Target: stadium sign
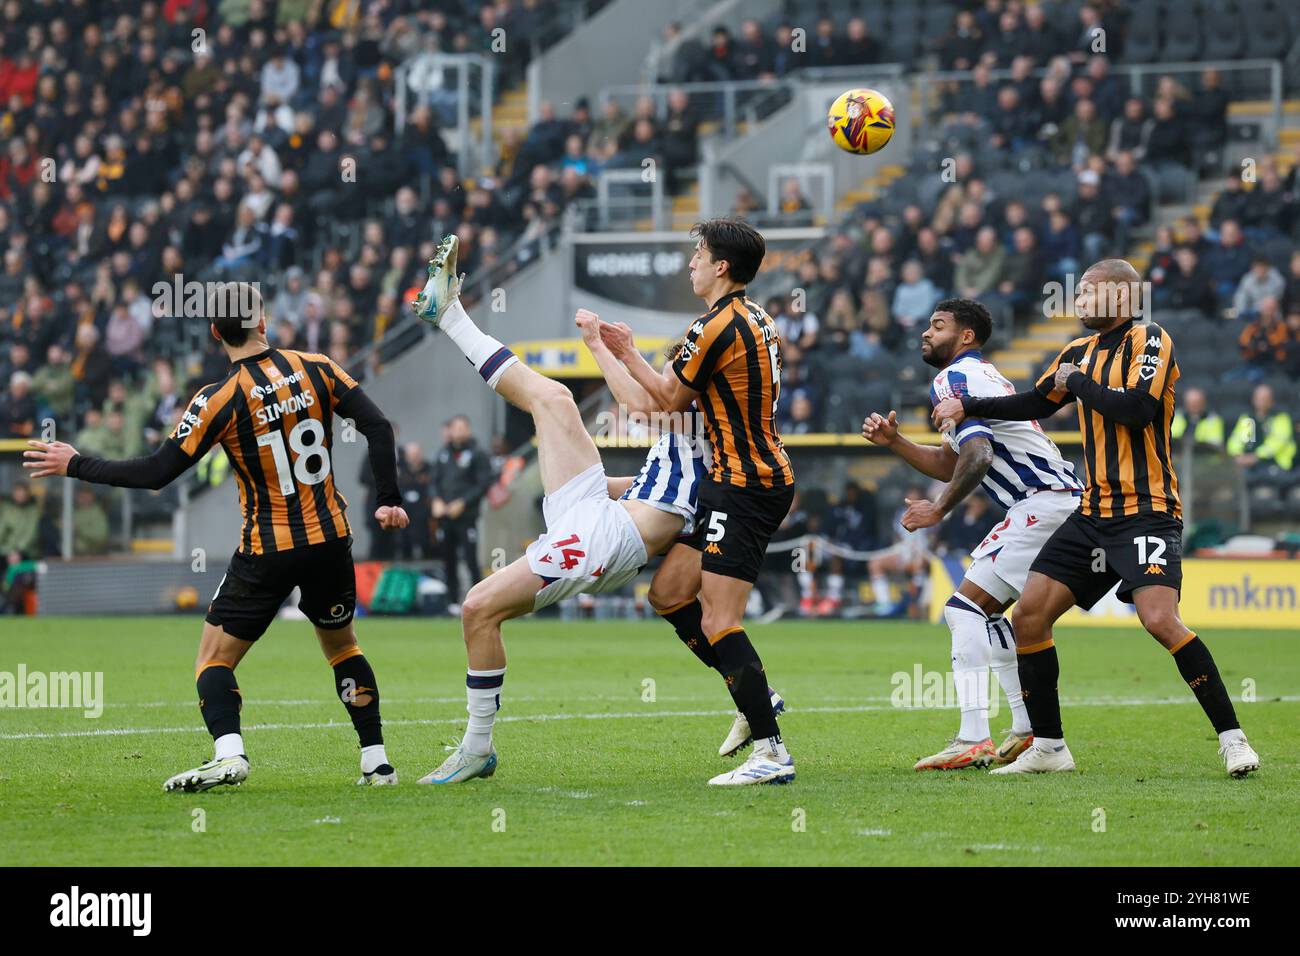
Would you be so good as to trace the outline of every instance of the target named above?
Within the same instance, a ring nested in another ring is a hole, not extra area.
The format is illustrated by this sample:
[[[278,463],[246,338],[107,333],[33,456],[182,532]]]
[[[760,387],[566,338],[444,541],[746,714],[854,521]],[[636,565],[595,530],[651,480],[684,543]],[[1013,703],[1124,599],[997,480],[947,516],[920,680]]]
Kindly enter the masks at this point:
[[[1293,560],[1243,560],[1196,558],[1182,561],[1183,575],[1179,608],[1180,616],[1191,629],[1243,627],[1300,630],[1300,587],[1297,572],[1298,563]],[[1061,624],[1088,626],[1140,626],[1133,606],[1120,602],[1114,588],[1088,612],[1073,608],[1060,619]],[[943,618],[943,598],[959,583],[969,560],[934,558],[931,563],[933,588],[930,615],[932,622],[941,623]]]
[[[639,233],[583,234],[575,236],[573,243],[573,283],[576,288],[618,304],[662,312],[698,315],[703,311],[700,299],[693,293],[688,276],[688,266],[695,242],[682,233]],[[810,240],[820,239],[825,233],[819,229],[776,229],[763,232],[768,251],[763,270],[790,266],[787,253],[797,250],[805,255]]]

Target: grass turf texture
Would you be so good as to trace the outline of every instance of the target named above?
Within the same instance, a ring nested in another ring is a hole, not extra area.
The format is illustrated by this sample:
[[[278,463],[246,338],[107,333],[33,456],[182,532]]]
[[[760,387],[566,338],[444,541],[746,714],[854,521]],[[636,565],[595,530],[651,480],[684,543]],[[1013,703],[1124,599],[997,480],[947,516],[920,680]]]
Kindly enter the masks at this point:
[[[780,623],[751,630],[771,677],[792,707],[781,726],[799,766],[797,782],[783,787],[712,788],[705,781],[733,764],[715,753],[732,716],[719,678],[701,667],[663,623],[525,621],[506,626],[510,662],[496,742],[502,762],[495,778],[452,787],[420,787],[413,781],[439,763],[464,721],[464,655],[457,622],[365,619],[358,633],[380,681],[388,751],[404,781],[398,788],[357,788],[357,744],[309,625],[278,621],[240,665],[244,729],[253,769],[246,785],[198,794],[163,794],[162,780],[211,756],[211,743],[197,712],[191,670],[199,619],[6,619],[0,626],[0,671],[104,671],[105,710],[95,721],[74,710],[0,709],[0,865],[235,864],[817,864],[1272,865],[1300,863],[1295,745],[1300,705],[1300,653],[1292,633],[1255,631],[1205,634],[1264,767],[1250,780],[1230,780],[1216,755],[1217,739],[1166,652],[1137,630],[1059,632],[1065,726],[1080,771],[1063,776],[997,778],[980,771],[914,773],[913,760],[938,749],[957,727],[956,711],[892,707],[893,674],[947,668],[949,637],[941,627],[906,623]],[[1240,702],[1246,678],[1256,681],[1257,703]],[[993,723],[995,737],[1010,722],[1004,707]],[[194,809],[204,810],[206,832],[194,832]],[[642,701],[644,680],[653,679],[656,700]]]

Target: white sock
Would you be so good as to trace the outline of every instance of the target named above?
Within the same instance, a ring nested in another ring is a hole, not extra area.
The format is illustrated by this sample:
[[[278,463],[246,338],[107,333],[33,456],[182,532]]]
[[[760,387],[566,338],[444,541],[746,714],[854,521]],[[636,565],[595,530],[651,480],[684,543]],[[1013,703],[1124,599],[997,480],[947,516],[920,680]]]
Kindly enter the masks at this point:
[[[215,759],[223,759],[246,754],[242,736],[236,733],[222,735],[214,740],[215,754]]]
[[[447,334],[466,356],[490,387],[494,388],[505,370],[518,361],[517,357],[498,340],[479,329],[457,299],[447,310],[438,325]]]
[[[1060,750],[1065,746],[1065,742],[1063,738],[1047,738],[1035,736],[1033,745],[1039,749],[1048,752],[1055,752]]]
[[[1225,746],[1238,740],[1245,741],[1246,737],[1243,731],[1239,727],[1222,732],[1218,735],[1221,746]]]
[[[827,587],[828,597],[834,601],[838,602],[842,600],[844,581],[843,575],[839,574],[829,574],[827,577]]]
[[[361,747],[361,761],[360,765],[362,773],[373,773],[378,767],[389,763],[383,744]]]
[[[783,762],[789,758],[789,754],[780,736],[759,739],[754,741],[754,753],[767,755],[773,759]]]
[[[497,669],[481,670],[467,669],[468,722],[462,745],[467,753],[483,756],[491,752],[493,727],[497,711],[500,707],[500,697],[505,671],[505,667]]]
[[[800,594],[802,599],[812,600],[813,594],[814,579],[812,573],[807,571],[798,572],[797,577],[800,589]]]
[[[959,738],[964,741],[982,741],[990,737],[988,718],[989,697],[988,680],[990,653],[986,616],[975,604],[960,594],[953,594],[944,609],[944,615],[952,635],[952,664],[956,694],[961,715]]]
[[[991,668],[1008,700],[1012,716],[1012,732],[1024,735],[1032,731],[1019,678],[1015,638],[1011,622],[1000,614],[988,619],[988,638],[991,650]]]
[[[883,575],[878,575],[872,576],[870,581],[873,594],[873,598],[876,604],[886,604],[890,603],[889,585],[887,576]]]

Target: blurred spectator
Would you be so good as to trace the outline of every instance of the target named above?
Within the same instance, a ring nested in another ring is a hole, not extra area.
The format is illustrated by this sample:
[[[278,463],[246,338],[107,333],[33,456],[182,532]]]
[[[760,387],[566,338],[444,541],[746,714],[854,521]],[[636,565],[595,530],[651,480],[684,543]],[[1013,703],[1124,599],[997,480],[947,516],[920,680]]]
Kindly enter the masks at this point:
[[[1006,257],[1005,249],[997,240],[996,233],[992,227],[986,226],[977,231],[974,247],[958,259],[954,280],[957,291],[961,297],[977,299],[995,287],[1003,275]]]
[[[1296,443],[1292,418],[1287,412],[1275,409],[1273,388],[1266,384],[1260,384],[1253,390],[1250,410],[1238,418],[1227,441],[1226,450],[1252,478],[1289,471],[1293,464],[1296,452]]]
[[[41,557],[41,504],[34,498],[30,486],[20,482],[14,486],[7,499],[0,501],[0,559],[9,567],[21,561]]]
[[[895,321],[902,326],[905,335],[909,333],[918,325],[927,324],[934,305],[943,297],[943,292],[935,286],[931,280],[924,275],[921,264],[916,260],[909,260],[903,264],[901,275],[902,280],[895,290],[892,306]]]
[[[94,487],[84,484],[78,484],[75,495],[73,518],[73,554],[79,557],[107,554],[110,535],[108,516],[101,503]]]
[[[1281,368],[1288,358],[1286,349],[1288,334],[1286,325],[1282,320],[1276,299],[1264,299],[1254,317],[1243,327],[1238,340],[1243,364],[1228,370],[1226,377],[1258,381],[1274,370]]]
[[[914,617],[919,616],[920,610],[918,599],[928,574],[929,545],[936,529],[928,528],[910,532],[901,527],[901,518],[906,509],[905,505],[898,508],[892,523],[894,543],[869,561],[869,573],[877,617],[892,616],[901,612],[902,607],[908,607]],[[903,605],[896,606],[891,597],[889,582],[891,575],[905,578]],[[918,486],[912,486],[905,494],[905,499],[918,500],[926,498],[924,490]]]
[[[1113,170],[1104,177],[1103,189],[1115,223],[1115,239],[1120,248],[1127,248],[1129,231],[1148,223],[1151,212],[1151,191],[1147,178],[1137,169],[1132,153],[1122,152],[1117,155]]]
[[[459,414],[449,422],[447,443],[439,452],[433,464],[431,488],[431,514],[438,522],[437,540],[444,563],[449,602],[458,605],[461,597],[459,567],[462,561],[467,565],[472,585],[482,578],[477,551],[477,523],[481,501],[494,480],[488,455],[480,448],[474,438],[468,418]]]
[[[1183,395],[1181,407],[1176,411],[1171,424],[1171,436],[1176,445],[1180,443],[1190,427],[1194,447],[1220,451],[1224,450],[1225,434],[1225,425],[1221,416],[1209,408],[1204,388],[1190,387]]]
[[[980,544],[998,518],[985,494],[978,490],[966,497],[959,513],[949,516],[939,528],[938,551],[961,556],[967,554]]]
[[[1282,276],[1272,265],[1269,259],[1263,256],[1257,256],[1252,259],[1250,270],[1240,280],[1232,300],[1232,306],[1238,318],[1250,318],[1258,314],[1262,302],[1267,299],[1274,300],[1275,309],[1282,298],[1285,288],[1285,281]]]
[[[10,376],[5,394],[0,395],[0,436],[6,437],[25,438],[32,437],[36,432],[36,417],[37,411],[35,397],[32,393],[32,376],[24,371],[15,371]]]
[[[408,442],[402,446],[402,452],[399,462],[398,482],[403,494],[403,505],[410,519],[409,524],[398,537],[397,557],[401,559],[423,559],[433,556],[432,515],[430,496],[433,483],[433,467],[424,457],[421,446],[415,442]]]
[[[1218,243],[1205,255],[1204,264],[1216,296],[1218,307],[1223,308],[1230,304],[1241,279],[1249,269],[1252,258],[1250,249],[1246,246],[1244,237],[1236,220],[1228,219],[1220,225]]]
[[[1209,277],[1194,249],[1188,245],[1175,249],[1172,265],[1158,274],[1153,270],[1149,277],[1153,285],[1153,305],[1157,308],[1168,308],[1178,310],[1194,310],[1209,318],[1213,314],[1215,307],[1215,298]]]

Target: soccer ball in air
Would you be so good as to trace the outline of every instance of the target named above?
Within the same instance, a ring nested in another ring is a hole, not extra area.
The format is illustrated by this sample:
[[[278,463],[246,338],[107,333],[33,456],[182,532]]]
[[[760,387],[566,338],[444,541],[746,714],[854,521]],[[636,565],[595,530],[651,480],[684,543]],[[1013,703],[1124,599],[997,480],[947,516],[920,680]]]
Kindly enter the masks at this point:
[[[895,124],[894,109],[888,98],[876,90],[861,88],[846,91],[836,98],[828,110],[828,131],[836,146],[848,152],[863,155],[877,152],[887,144],[892,136]]]

